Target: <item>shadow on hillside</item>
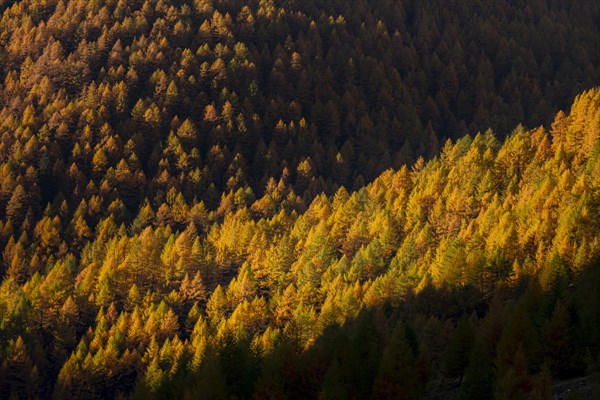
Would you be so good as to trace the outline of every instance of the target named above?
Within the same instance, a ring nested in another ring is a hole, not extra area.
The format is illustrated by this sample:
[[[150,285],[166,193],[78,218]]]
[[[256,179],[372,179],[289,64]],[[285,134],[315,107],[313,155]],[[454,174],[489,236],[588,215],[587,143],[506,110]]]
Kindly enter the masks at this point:
[[[229,338],[207,354],[199,371],[179,375],[154,395],[159,398],[312,399],[413,399],[494,398],[498,392],[501,398],[551,398],[553,385],[600,371],[600,261],[582,270],[573,281],[558,278],[552,287],[544,290],[532,279],[524,278],[511,285],[499,285],[493,294],[484,297],[473,287],[446,289],[429,287],[408,296],[398,304],[387,304],[362,310],[354,319],[348,319],[341,325],[333,324],[314,334],[317,338],[307,347],[303,346],[307,331],[316,321],[306,321],[306,326],[289,326],[276,340],[271,352],[260,354],[251,339],[239,340]],[[599,387],[591,382],[589,387]]]
[[[543,290],[534,279],[524,278],[510,286],[499,287],[494,293],[484,297],[473,287],[448,289],[426,288],[418,293],[410,295],[398,305],[386,304],[376,308],[362,310],[356,318],[327,328],[307,350],[301,350],[293,337],[284,338],[274,352],[265,358],[263,364],[263,377],[258,380],[257,385],[266,384],[264,370],[279,372],[266,377],[289,398],[381,398],[373,389],[381,384],[382,376],[390,382],[383,389],[394,398],[394,390],[402,390],[406,398],[418,398],[425,395],[429,398],[458,398],[463,375],[453,379],[445,377],[449,355],[456,343],[459,321],[468,319],[475,334],[474,341],[481,337],[489,347],[490,367],[496,381],[500,380],[497,369],[503,363],[505,349],[500,342],[510,340],[513,335],[531,335],[519,339],[528,358],[523,373],[523,390],[532,393],[546,388],[537,388],[538,377],[545,365],[549,366],[553,382],[585,376],[598,371],[600,363],[600,290],[600,260],[586,268],[572,281],[557,279],[553,287]],[[400,331],[410,350],[407,355],[393,339]],[[563,321],[556,311],[559,302],[567,309],[567,319]],[[520,332],[520,325],[531,328],[529,333]],[[407,389],[407,385],[415,385],[415,390]],[[392,385],[395,378],[399,386]],[[519,321],[524,314],[526,321]]]

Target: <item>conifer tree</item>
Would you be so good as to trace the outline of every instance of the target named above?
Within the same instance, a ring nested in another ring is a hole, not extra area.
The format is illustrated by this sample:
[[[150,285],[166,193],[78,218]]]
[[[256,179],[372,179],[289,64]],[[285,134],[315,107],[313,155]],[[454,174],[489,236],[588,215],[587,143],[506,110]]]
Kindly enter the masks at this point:
[[[403,327],[399,324],[395,329],[383,353],[380,364],[378,373],[373,385],[373,397],[383,399],[392,399],[399,398],[414,399],[418,398],[420,391],[418,384],[418,378],[414,366],[414,355],[405,336]]]

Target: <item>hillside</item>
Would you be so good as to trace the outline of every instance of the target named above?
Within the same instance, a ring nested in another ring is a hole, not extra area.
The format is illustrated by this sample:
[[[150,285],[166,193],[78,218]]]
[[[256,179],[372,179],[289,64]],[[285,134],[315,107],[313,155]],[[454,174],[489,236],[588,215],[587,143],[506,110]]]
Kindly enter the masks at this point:
[[[254,204],[273,205],[272,215],[258,218],[244,202],[233,202],[220,219],[204,216],[179,232],[157,224],[149,205],[130,226],[117,226],[113,214],[99,221],[89,240],[82,237],[82,252],[60,255],[60,218],[45,216],[36,226],[33,237],[11,238],[2,254],[9,266],[1,287],[3,357],[2,380],[5,393],[40,395],[51,389],[57,398],[110,397],[131,392],[143,399],[153,393],[161,397],[180,396],[263,398],[283,392],[294,398],[316,397],[331,390],[383,398],[408,389],[409,399],[419,395],[429,382],[463,377],[477,389],[482,383],[469,365],[489,359],[489,376],[495,376],[496,390],[514,394],[548,389],[551,377],[573,376],[598,367],[600,301],[593,285],[597,284],[600,246],[600,90],[594,89],[578,96],[568,114],[558,113],[549,132],[542,128],[528,131],[518,126],[503,144],[490,132],[446,143],[439,157],[383,174],[371,184],[351,194],[341,187],[333,197],[317,196],[305,213],[297,213],[288,203],[289,190],[282,182]],[[42,271],[35,270],[39,255],[48,255]],[[351,368],[359,359],[369,363],[370,368]]]
[[[0,1],[0,399],[206,398],[211,399],[438,399],[547,399],[581,381],[585,398],[600,386],[600,238],[600,117],[599,2],[551,0],[446,1],[340,0],[107,0]]]
[[[19,182],[28,189],[28,203],[36,221],[47,204],[66,200],[72,213],[83,199],[98,195],[105,210],[115,199],[129,222],[147,198],[155,210],[164,202],[171,187],[190,205],[202,201],[210,210],[218,207],[222,193],[250,190],[260,198],[271,178],[287,180],[307,204],[323,190],[332,195],[340,185],[357,190],[388,168],[413,163],[420,156],[436,156],[446,139],[491,128],[503,139],[519,122],[531,127],[549,123],[557,111],[568,107],[576,95],[600,82],[597,19],[600,9],[597,2],[559,1],[488,1],[450,2],[442,8],[437,0],[418,1],[360,0],[349,2],[329,0],[252,0],[141,1],[26,0],[0,3],[0,155],[16,182],[3,182],[0,197],[4,202]]]

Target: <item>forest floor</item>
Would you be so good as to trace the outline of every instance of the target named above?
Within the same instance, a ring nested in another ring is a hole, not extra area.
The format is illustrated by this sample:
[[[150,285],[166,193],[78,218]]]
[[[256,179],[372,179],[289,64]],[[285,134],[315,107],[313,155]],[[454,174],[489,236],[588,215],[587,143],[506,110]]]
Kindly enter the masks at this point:
[[[554,382],[551,388],[552,400],[569,400],[572,393],[573,395],[572,399],[589,400],[595,399],[593,394],[600,395],[600,375],[594,374],[586,376]],[[440,385],[425,395],[424,400],[458,400],[460,397],[460,385],[454,385],[451,387]]]
[[[598,395],[600,390],[600,385],[599,376],[597,375],[591,375],[558,382],[552,385],[551,391],[553,400],[567,400],[573,391],[579,391],[579,396],[575,395],[575,399],[592,399],[594,392]]]

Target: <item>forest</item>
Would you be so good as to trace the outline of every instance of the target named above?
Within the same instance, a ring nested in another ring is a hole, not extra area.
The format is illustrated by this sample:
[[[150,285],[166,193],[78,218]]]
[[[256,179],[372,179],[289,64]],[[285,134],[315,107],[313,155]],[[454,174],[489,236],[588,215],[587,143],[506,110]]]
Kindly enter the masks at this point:
[[[572,388],[569,399],[600,397],[600,3],[565,0],[436,1],[344,0],[0,0],[0,399],[552,399],[558,383],[585,378],[589,385]]]

